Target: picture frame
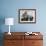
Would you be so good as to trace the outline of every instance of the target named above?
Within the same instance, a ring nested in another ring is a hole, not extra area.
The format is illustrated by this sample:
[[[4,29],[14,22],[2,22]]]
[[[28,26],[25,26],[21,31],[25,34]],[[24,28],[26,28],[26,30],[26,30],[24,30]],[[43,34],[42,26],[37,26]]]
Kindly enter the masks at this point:
[[[19,17],[19,21],[17,22],[22,23],[36,23],[36,9],[19,9],[18,15]]]

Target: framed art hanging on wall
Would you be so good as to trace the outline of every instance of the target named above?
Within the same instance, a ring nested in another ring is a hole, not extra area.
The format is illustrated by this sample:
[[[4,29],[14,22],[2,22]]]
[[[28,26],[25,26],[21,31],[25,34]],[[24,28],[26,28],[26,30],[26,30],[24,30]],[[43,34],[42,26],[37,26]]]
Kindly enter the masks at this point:
[[[36,23],[36,9],[19,9],[19,23]]]

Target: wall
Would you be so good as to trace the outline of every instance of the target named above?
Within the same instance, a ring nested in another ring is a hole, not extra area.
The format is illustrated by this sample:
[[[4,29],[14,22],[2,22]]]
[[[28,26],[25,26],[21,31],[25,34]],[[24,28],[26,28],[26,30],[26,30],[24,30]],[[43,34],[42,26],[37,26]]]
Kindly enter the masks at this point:
[[[45,35],[46,35],[45,31],[46,33],[46,20],[45,22],[46,18],[46,0],[0,0],[0,17],[2,18],[13,17],[15,19],[15,23],[14,26],[11,26],[11,31],[14,32],[15,31],[16,32],[20,31],[21,32],[29,31],[32,32],[30,31],[35,32],[36,31],[41,32]],[[25,8],[34,9],[32,8],[36,9],[36,24],[19,24],[18,21],[18,9],[23,9],[21,8]],[[8,26],[7,26],[4,24],[1,25],[0,23],[0,31],[3,32],[8,32]],[[46,39],[45,38],[45,40],[46,40]],[[46,42],[45,43],[46,45]]]
[[[46,1],[44,0],[45,1],[37,0],[1,0],[1,12],[0,16],[4,16],[5,18],[8,17],[13,17],[15,20],[15,24],[16,25],[12,26],[11,31],[36,31],[45,32],[46,31],[46,27],[45,29],[46,25],[45,27],[46,21],[45,22],[46,17],[45,14],[46,16],[46,5],[45,7]],[[18,21],[18,9],[22,9],[23,8],[27,8],[34,9],[32,8],[36,9],[36,24],[19,24]],[[9,28],[5,25],[3,25],[1,30],[3,31],[1,32],[9,31],[6,29]],[[7,27],[8,28],[6,28],[6,27]],[[14,29],[13,30],[13,28],[14,28]]]

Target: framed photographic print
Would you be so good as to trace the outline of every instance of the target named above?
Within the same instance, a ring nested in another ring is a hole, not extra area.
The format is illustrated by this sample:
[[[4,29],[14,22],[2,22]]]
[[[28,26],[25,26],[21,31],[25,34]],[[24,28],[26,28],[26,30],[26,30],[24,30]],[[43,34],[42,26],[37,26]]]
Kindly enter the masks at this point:
[[[19,9],[19,23],[36,23],[36,9]]]

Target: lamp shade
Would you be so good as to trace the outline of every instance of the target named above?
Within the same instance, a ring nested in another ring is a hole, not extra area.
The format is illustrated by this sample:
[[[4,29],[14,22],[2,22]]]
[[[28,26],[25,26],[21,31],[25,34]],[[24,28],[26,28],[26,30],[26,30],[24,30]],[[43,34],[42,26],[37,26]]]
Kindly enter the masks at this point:
[[[5,25],[14,25],[14,18],[5,18]]]

